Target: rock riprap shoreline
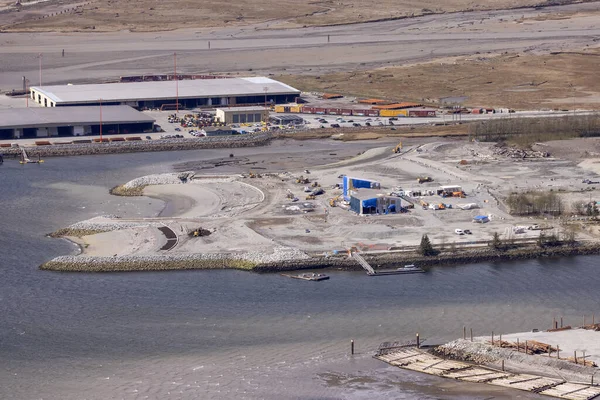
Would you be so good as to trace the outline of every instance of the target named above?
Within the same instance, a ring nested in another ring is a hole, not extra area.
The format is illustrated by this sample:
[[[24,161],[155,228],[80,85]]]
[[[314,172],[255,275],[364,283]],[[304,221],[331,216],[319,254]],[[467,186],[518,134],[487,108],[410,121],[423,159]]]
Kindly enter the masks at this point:
[[[272,253],[260,252],[232,253],[222,253],[164,254],[109,257],[87,256],[83,255],[75,256],[59,256],[44,264],[40,268],[44,270],[80,272],[105,272],[128,271],[150,271],[192,269],[238,269],[249,270],[262,263],[274,263],[311,258],[307,254],[299,250],[285,247],[276,247]]]
[[[38,157],[89,155],[125,153],[204,149],[233,148],[262,146],[269,143],[274,137],[269,133],[260,134],[234,135],[233,136],[177,139],[139,140],[134,141],[99,143],[57,144],[32,147],[27,147],[27,151],[30,158],[34,159]],[[6,156],[19,156],[22,150],[18,147],[12,148],[3,148],[2,153]]]

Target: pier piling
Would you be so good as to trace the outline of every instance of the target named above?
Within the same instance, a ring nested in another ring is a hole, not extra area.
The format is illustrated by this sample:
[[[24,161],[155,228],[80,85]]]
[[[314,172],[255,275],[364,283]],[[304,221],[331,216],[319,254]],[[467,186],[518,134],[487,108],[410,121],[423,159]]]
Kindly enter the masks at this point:
[[[563,318],[561,315],[560,320],[560,327],[563,328]]]
[[[466,326],[463,326],[463,340],[466,340]]]
[[[560,359],[560,349],[558,345],[556,346],[557,350],[557,359]]]
[[[351,355],[354,355],[354,340],[352,340],[351,339],[350,344]]]
[[[502,360],[501,367],[502,371],[505,371],[505,364],[504,360]]]
[[[494,333],[492,330],[491,339],[491,343],[493,347],[494,344]]]
[[[470,341],[473,342],[473,331],[471,327],[470,330]]]
[[[419,333],[416,333],[416,344],[417,348],[420,348],[420,340]]]

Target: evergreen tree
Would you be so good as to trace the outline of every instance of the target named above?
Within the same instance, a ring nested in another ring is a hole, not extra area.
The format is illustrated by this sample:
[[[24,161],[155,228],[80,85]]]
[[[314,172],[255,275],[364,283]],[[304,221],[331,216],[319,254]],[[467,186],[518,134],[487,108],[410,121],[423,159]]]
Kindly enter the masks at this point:
[[[433,255],[435,254],[435,250],[434,250],[430,240],[426,234],[425,233],[422,237],[419,248],[419,253],[424,256],[428,256]]]

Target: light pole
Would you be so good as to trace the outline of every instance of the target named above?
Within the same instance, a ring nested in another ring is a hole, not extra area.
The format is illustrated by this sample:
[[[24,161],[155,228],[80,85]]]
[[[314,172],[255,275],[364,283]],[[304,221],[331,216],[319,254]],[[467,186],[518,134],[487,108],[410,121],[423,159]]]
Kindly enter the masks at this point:
[[[25,88],[26,102],[26,106],[28,109],[29,92],[29,86],[28,88],[29,80],[27,79],[25,79]]]
[[[176,52],[174,52],[174,79],[176,83],[176,112],[177,114],[179,110],[178,97],[178,84],[177,69],[177,65]]]
[[[39,83],[40,89],[42,86],[42,53],[39,53]]]
[[[268,121],[267,101],[268,88],[266,85],[263,89],[265,93],[265,100],[264,105],[265,109],[264,124],[266,128]]]
[[[100,138],[100,143],[103,143],[102,136],[102,99],[99,99],[100,107],[99,106],[100,118],[99,130]]]

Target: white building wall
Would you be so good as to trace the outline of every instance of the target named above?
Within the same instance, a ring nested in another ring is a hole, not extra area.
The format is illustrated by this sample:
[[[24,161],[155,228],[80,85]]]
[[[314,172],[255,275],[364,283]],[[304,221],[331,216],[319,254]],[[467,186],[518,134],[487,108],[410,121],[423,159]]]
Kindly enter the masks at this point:
[[[48,137],[48,132],[47,128],[38,128],[37,131],[36,136],[39,137]]]
[[[48,136],[58,136],[58,128],[56,127],[49,127],[48,130]]]

